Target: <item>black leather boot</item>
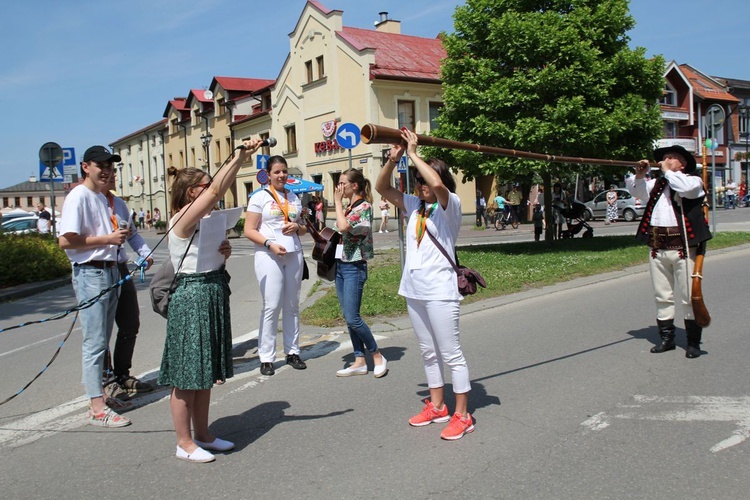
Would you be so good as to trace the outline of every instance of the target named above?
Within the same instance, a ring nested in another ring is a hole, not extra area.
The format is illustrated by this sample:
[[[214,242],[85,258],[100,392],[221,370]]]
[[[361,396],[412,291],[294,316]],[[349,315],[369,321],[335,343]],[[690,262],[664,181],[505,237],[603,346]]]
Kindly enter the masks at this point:
[[[700,345],[702,334],[702,328],[697,324],[695,320],[689,320],[685,319],[685,325],[687,336],[687,341],[686,358],[692,359],[700,357],[701,353]]]
[[[660,353],[676,349],[674,340],[675,336],[675,328],[673,319],[665,320],[657,320],[657,323],[661,340],[661,344],[653,347],[650,351],[652,353]]]

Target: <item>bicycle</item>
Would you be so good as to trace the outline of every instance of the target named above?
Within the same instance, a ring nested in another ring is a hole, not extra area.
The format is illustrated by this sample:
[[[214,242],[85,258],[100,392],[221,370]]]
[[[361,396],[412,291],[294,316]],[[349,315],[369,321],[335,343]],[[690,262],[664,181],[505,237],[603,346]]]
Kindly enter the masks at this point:
[[[517,229],[519,225],[519,221],[515,218],[512,217],[512,214],[509,206],[507,204],[502,212],[496,210],[494,225],[496,230],[505,229],[507,225],[511,225],[513,229]]]

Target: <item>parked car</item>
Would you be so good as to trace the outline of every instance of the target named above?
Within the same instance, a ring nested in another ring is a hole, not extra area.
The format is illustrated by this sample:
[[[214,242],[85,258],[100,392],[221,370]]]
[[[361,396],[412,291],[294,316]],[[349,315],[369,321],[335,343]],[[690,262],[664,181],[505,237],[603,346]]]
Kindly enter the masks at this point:
[[[25,217],[17,217],[2,223],[2,233],[9,234],[21,234],[36,233],[38,232],[37,227],[38,216],[34,215],[30,215]],[[59,218],[57,222],[59,225]]]
[[[626,189],[615,188],[618,197],[617,202],[618,212],[618,216],[629,222],[641,218],[645,209],[645,205],[641,203],[641,200],[631,195]],[[607,204],[606,197],[608,190],[599,193],[590,201],[585,203],[586,208],[583,217],[586,221],[597,218],[605,218],[606,214]]]
[[[2,223],[2,233],[7,233],[18,234],[37,233],[37,223],[38,217],[34,214],[29,216],[21,217],[17,217]]]

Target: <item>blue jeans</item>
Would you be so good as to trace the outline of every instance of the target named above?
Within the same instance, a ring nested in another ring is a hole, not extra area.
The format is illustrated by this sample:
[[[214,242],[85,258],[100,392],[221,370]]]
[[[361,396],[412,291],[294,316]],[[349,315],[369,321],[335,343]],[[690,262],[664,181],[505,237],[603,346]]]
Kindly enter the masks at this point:
[[[361,318],[360,311],[364,285],[367,279],[367,261],[351,262],[343,262],[337,259],[335,282],[337,294],[353,345],[355,357],[364,357],[365,348],[371,353],[376,352],[378,347],[369,327]]]
[[[119,288],[106,294],[89,307],[79,312],[82,329],[82,381],[88,398],[102,397],[102,375],[104,368],[106,353],[112,333],[117,305]],[[101,291],[110,287],[119,280],[119,271],[116,266],[109,268],[100,269],[90,266],[73,266],[72,275],[72,282],[78,303],[88,300],[98,295]]]

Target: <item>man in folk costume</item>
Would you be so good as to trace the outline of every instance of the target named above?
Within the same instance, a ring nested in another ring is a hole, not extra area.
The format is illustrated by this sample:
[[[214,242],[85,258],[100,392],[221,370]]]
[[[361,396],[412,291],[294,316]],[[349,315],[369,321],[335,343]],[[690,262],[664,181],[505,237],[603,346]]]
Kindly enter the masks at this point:
[[[651,248],[649,264],[657,312],[657,322],[662,343],[650,349],[652,353],[659,353],[675,349],[675,329],[674,322],[677,304],[682,307],[687,337],[686,357],[691,359],[701,356],[700,346],[702,329],[695,320],[690,297],[690,284],[697,251],[705,248],[705,242],[712,237],[706,220],[702,212],[702,202],[705,195],[702,179],[695,174],[696,166],[695,158],[681,146],[671,146],[654,150],[654,156],[664,175],[659,179],[648,180],[644,178],[650,169],[648,160],[641,160],[636,167],[636,175],[626,178],[626,187],[633,196],[649,200],[635,238]]]

